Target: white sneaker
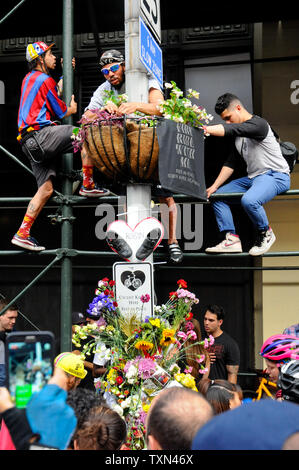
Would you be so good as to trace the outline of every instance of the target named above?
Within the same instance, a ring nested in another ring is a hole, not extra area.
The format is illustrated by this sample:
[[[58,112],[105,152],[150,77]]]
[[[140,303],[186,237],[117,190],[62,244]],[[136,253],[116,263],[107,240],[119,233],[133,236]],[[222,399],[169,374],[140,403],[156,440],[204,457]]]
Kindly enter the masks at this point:
[[[255,242],[255,245],[249,250],[249,254],[253,256],[257,256],[261,255],[265,253],[270,249],[274,242],[275,242],[276,238],[273,231],[272,230],[270,226],[267,231],[261,232],[258,233],[257,238]]]
[[[207,248],[205,251],[208,253],[241,253],[242,251],[242,247],[241,242],[238,235],[235,235],[231,233],[227,233],[226,236],[225,240],[224,240],[217,245],[213,247]]]

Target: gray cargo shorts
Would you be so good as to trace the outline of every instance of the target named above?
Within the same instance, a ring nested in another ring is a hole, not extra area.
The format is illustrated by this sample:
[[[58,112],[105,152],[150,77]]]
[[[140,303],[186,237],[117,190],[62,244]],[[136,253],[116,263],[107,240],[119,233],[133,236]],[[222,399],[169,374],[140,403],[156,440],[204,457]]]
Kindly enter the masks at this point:
[[[55,177],[57,173],[58,159],[63,153],[73,153],[73,148],[71,136],[73,132],[74,126],[70,125],[59,125],[55,126],[46,126],[35,133],[34,138],[30,143],[29,138],[22,146],[22,150],[29,159],[33,173],[36,179],[38,188],[44,184],[50,177]]]

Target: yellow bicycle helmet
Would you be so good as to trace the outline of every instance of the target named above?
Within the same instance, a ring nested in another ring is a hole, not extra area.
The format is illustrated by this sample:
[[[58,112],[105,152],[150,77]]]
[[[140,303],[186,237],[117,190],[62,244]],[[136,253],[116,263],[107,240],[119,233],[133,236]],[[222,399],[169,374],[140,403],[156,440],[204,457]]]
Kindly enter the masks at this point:
[[[87,372],[84,368],[84,364],[81,358],[75,354],[68,352],[67,352],[59,354],[55,359],[54,362],[54,367],[58,367],[71,375],[72,375],[81,379],[85,378]]]

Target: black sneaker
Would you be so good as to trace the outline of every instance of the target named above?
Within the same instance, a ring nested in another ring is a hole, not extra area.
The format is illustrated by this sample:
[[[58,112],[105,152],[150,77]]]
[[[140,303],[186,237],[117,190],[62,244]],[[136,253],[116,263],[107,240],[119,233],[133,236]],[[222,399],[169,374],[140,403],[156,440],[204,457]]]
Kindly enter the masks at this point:
[[[177,243],[173,243],[168,245],[168,250],[169,258],[172,263],[179,263],[182,261],[183,257],[183,253],[180,247]]]
[[[132,251],[127,242],[116,233],[113,231],[109,231],[106,235],[106,240],[111,249],[119,254],[122,258],[127,259],[129,259],[132,255]]]
[[[161,236],[161,230],[159,229],[154,229],[148,233],[147,236],[139,248],[136,253],[136,258],[139,260],[143,260],[147,258],[152,252],[154,248]]]

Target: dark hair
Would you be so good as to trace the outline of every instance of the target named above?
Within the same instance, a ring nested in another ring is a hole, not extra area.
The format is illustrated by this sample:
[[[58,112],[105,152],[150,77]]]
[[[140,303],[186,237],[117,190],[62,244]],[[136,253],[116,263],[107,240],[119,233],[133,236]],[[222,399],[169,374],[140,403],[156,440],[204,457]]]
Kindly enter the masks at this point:
[[[10,302],[5,298],[0,298],[0,311],[2,311]],[[18,311],[19,309],[19,307],[14,303],[10,305],[10,306],[6,312],[4,312],[5,314],[8,310],[11,311]]]
[[[92,409],[88,417],[76,434],[76,442],[77,440],[79,450],[119,450],[122,444],[125,442],[127,435],[126,423],[117,412],[111,409],[107,406],[101,406],[96,408]]]
[[[216,315],[218,320],[223,320],[225,316],[225,311],[223,307],[215,304],[211,304],[206,306],[205,312],[208,311]]]
[[[225,93],[218,98],[215,107],[215,112],[219,115],[221,115],[223,111],[227,109],[234,101],[239,101],[237,102],[241,103],[239,99],[236,95],[229,93]]]
[[[203,426],[213,416],[213,412],[212,408],[205,398],[199,393],[190,389],[184,388],[173,387],[160,392],[155,402],[151,406],[147,419],[146,425],[147,429],[147,441],[149,435],[153,436],[158,442],[163,450],[187,450],[191,449],[192,442],[195,435],[199,428]]]
[[[105,400],[101,396],[97,394],[96,390],[92,390],[86,389],[82,387],[74,389],[68,392],[66,403],[72,407],[75,413],[77,420],[77,429],[79,429],[87,418],[92,408],[98,407],[105,404]]]
[[[230,409],[230,401],[234,396],[234,392],[239,392],[239,388],[230,382],[226,380],[220,380],[222,379],[215,380],[205,379],[200,382],[199,387],[200,392],[205,396],[207,400],[211,405],[213,409],[215,414],[219,414]]]

